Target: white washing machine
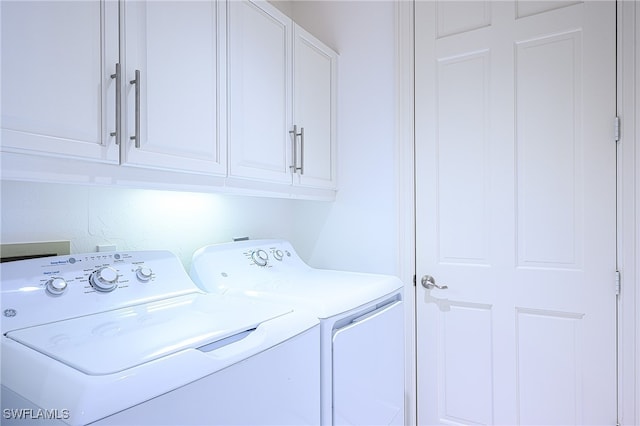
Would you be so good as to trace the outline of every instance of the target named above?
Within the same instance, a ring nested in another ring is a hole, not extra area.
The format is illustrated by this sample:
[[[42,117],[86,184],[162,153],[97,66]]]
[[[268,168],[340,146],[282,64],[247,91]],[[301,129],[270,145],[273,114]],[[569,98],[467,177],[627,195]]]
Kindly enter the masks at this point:
[[[2,328],[1,345],[2,424],[32,425],[42,423],[119,425],[258,424],[320,424],[319,321],[312,315],[268,302],[224,295],[207,294],[195,287],[177,257],[166,251],[78,254],[0,264]]]
[[[205,290],[217,294],[240,294],[260,300],[266,300],[289,304],[314,313],[321,322],[321,374],[322,424],[372,425],[404,425],[404,325],[402,282],[397,278],[389,276],[315,269],[305,264],[286,240],[252,240],[246,241],[207,246],[197,251],[193,256],[190,274],[195,283]]]

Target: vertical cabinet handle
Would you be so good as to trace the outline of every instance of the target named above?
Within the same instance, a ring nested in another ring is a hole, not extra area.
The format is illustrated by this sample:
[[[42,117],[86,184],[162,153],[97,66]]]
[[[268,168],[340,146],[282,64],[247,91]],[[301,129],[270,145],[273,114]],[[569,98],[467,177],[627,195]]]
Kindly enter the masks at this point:
[[[135,70],[135,79],[130,81],[130,85],[131,84],[135,85],[135,134],[132,136],[130,136],[130,140],[135,140],[135,148],[140,148],[140,82],[140,70]]]
[[[297,169],[297,135],[298,137],[297,131],[297,127],[298,126],[294,125],[293,130],[289,131],[289,134],[292,135],[293,139],[292,146],[293,144],[293,165],[289,166],[293,173],[295,173]]]
[[[111,136],[115,137],[115,144],[118,145],[120,144],[121,115],[121,73],[120,64],[116,62],[115,67],[115,73],[110,75],[111,79],[115,79],[115,131],[110,133]]]
[[[299,170],[301,175],[305,174],[304,173],[304,127],[301,127],[300,136],[300,167],[296,169]]]
[[[300,133],[298,133],[297,125],[294,125],[292,130],[288,132],[293,136],[293,165],[290,166],[290,169],[295,173],[299,171],[303,175],[304,153],[304,129],[302,126],[300,129]],[[298,166],[298,151],[297,144],[298,136],[300,136],[300,166]]]

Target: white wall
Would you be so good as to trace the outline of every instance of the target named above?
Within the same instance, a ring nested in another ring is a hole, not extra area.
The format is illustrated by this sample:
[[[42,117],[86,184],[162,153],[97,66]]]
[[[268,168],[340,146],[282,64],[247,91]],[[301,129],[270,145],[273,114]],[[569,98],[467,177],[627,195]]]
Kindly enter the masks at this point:
[[[294,204],[302,201],[196,193],[130,189],[123,188],[3,181],[1,188],[1,242],[7,243],[61,240],[71,240],[71,251],[76,253],[96,251],[96,245],[115,244],[119,250],[167,249],[177,254],[188,268],[192,253],[201,246],[214,243],[231,241],[233,237],[246,236],[253,238],[287,238],[295,245],[304,240],[305,235],[295,235]]]
[[[319,267],[398,274],[398,200],[395,137],[396,98],[395,85],[395,4],[390,1],[293,1],[291,7],[292,18],[300,25],[339,52],[338,101],[338,168],[339,190],[336,201],[332,204],[310,203],[296,205],[296,215],[299,220],[297,232],[310,234],[305,249],[311,263]],[[320,228],[313,230],[305,229],[304,217],[312,218],[312,222],[321,224]]]

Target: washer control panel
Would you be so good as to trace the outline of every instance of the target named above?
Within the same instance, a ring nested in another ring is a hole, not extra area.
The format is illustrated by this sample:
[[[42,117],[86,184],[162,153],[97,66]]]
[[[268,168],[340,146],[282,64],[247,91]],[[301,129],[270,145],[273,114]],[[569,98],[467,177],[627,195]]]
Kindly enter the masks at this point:
[[[146,251],[138,252],[89,253],[50,257],[10,262],[0,264],[1,320],[3,331],[10,324],[23,326],[45,323],[132,305],[198,291],[176,256],[166,251]]]
[[[109,293],[119,288],[124,289],[130,288],[132,283],[138,283],[143,284],[152,283],[159,279],[151,267],[146,265],[145,260],[134,256],[128,253],[116,253],[112,254],[96,254],[72,255],[65,258],[44,258],[39,261],[29,261],[29,265],[15,265],[24,268],[36,267],[42,271],[42,275],[39,279],[39,283],[45,290],[48,295],[54,297],[66,295],[71,287],[77,292],[78,288],[82,288],[82,293]],[[32,271],[24,270],[25,275],[32,275]]]

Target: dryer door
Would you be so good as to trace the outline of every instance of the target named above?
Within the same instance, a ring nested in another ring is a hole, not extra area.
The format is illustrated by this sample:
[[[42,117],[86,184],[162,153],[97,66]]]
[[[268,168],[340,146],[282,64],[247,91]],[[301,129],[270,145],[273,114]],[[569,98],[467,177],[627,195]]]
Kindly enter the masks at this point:
[[[335,331],[333,338],[333,424],[359,424],[404,425],[404,338],[403,301],[396,301],[355,319],[348,325]]]

